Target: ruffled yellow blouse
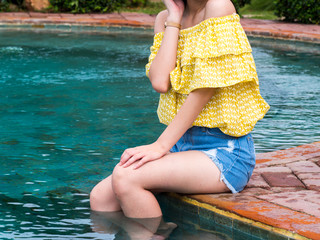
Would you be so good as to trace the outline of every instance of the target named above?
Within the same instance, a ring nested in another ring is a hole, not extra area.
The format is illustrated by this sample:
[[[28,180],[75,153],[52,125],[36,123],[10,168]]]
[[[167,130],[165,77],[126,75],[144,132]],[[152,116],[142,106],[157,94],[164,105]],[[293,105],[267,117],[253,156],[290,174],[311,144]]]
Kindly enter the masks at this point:
[[[269,106],[260,95],[258,78],[253,58],[251,54],[252,50],[245,33],[240,23],[240,17],[236,14],[221,17],[207,19],[195,26],[180,31],[177,54],[176,67],[170,74],[171,88],[167,93],[161,94],[157,112],[160,122],[169,125],[186,99],[189,93],[196,89],[203,88],[216,88],[217,90],[211,99],[207,104],[194,122],[192,126],[202,126],[212,128],[218,127],[223,133],[233,136],[242,136],[248,134],[254,127],[258,120],[262,119],[268,110]],[[146,66],[146,72],[148,77],[150,67],[160,47],[164,32],[154,35],[154,41],[148,63]]]

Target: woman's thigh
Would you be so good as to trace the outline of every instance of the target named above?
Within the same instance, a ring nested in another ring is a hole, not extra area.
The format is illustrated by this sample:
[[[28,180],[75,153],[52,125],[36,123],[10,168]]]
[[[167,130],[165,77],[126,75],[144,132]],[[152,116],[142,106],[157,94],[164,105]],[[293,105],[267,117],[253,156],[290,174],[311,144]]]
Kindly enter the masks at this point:
[[[226,186],[223,181],[220,181],[220,172],[216,165],[203,153],[199,151],[183,151],[185,152],[170,153],[157,160],[149,162],[137,169],[133,169],[133,165],[126,168],[120,166],[116,166],[115,171],[120,171],[122,176],[125,176],[130,184],[134,184],[148,190],[157,192],[159,191],[166,192],[164,191],[183,193],[209,193],[228,192],[229,190]]]

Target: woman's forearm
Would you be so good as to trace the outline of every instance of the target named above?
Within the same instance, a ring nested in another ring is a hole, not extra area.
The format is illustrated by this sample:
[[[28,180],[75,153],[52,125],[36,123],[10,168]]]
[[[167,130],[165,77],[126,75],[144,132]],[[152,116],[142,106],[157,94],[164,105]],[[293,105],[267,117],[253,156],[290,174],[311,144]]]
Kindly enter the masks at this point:
[[[215,89],[211,88],[202,88],[194,91],[190,93],[186,100],[173,120],[161,135],[156,142],[151,144],[128,149],[125,150],[121,157],[119,165],[125,167],[127,167],[134,163],[135,163],[134,169],[139,168],[147,162],[156,160],[164,156],[171,148],[182,136],[192,124],[201,112],[204,107],[211,98],[214,93]]]
[[[170,87],[170,73],[176,66],[177,50],[179,34],[179,29],[175,27],[167,27],[164,32],[164,36],[162,40],[161,46],[157,54],[150,67],[149,76],[150,81],[153,87],[157,92],[164,93],[168,91]]]
[[[158,139],[157,141],[164,151],[169,151],[171,148],[182,136],[192,125],[192,124],[201,112],[205,106],[214,94],[215,90],[214,88],[202,88],[204,89],[199,89],[192,92],[189,95],[177,114],[173,120],[168,126]]]

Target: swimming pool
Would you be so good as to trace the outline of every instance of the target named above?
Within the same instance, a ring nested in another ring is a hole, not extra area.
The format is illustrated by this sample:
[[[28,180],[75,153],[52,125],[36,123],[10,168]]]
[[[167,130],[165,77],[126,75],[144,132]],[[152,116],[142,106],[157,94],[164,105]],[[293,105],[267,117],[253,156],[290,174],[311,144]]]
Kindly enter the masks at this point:
[[[116,234],[98,233],[91,230],[88,194],[90,190],[97,182],[110,173],[124,148],[153,142],[164,128],[159,122],[155,113],[159,95],[153,91],[145,75],[144,69],[152,41],[152,37],[149,32],[136,34],[115,32],[95,33],[69,32],[21,31],[0,29],[0,93],[1,99],[0,126],[0,183],[0,239],[22,238],[33,239],[63,239],[68,238],[87,239],[114,239]],[[250,38],[260,80],[262,95],[272,107],[265,118],[257,124],[253,134],[258,152],[274,151],[320,140],[320,116],[319,112],[320,92],[320,45]],[[178,231],[171,236],[173,240],[184,234]]]

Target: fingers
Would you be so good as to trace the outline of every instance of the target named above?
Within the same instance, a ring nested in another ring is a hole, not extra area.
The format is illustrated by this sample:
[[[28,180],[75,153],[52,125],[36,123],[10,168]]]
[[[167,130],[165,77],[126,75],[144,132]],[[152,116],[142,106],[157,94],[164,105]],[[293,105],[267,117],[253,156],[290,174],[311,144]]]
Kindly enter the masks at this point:
[[[134,163],[135,162],[139,160],[144,157],[143,153],[138,153],[134,155],[129,158],[122,166],[126,168],[127,167]]]
[[[134,162],[133,169],[137,169],[139,168],[146,163],[150,161],[156,160],[162,157],[166,153],[162,153],[162,151],[160,147],[155,144],[149,144],[151,145],[146,145],[133,148],[126,149],[123,153],[120,159],[119,166],[121,166],[125,168],[133,164]]]
[[[134,149],[126,149],[121,156],[120,159],[119,165],[121,166],[127,162],[130,157],[134,154]]]
[[[130,149],[126,149],[123,153],[120,158],[120,166],[124,165],[136,152],[134,149],[135,148],[128,148]]]
[[[152,157],[142,152],[138,152],[133,149],[129,149],[125,150],[121,157],[121,159],[119,165],[125,168],[128,167],[134,163],[135,163],[133,169],[137,169],[139,168],[146,163],[152,160]]]
[[[133,169],[135,170],[139,168],[145,164],[146,163],[152,160],[151,159],[149,156],[144,156],[146,157],[140,158],[142,159],[138,162],[137,163],[134,167]]]

